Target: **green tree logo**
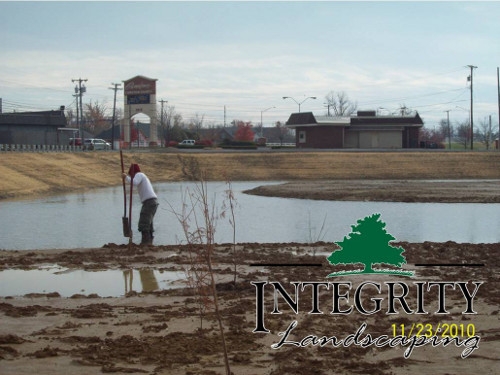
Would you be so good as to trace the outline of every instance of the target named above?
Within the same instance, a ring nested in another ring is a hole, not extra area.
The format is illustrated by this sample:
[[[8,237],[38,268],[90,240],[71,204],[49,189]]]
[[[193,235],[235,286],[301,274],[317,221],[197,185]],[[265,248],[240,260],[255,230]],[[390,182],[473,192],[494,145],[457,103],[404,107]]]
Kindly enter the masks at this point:
[[[331,265],[346,264],[355,264],[360,263],[364,265],[364,269],[349,271],[340,271],[331,273],[327,277],[341,276],[352,274],[393,274],[405,276],[413,276],[414,272],[395,269],[373,269],[373,264],[384,264],[396,266],[400,268],[406,263],[406,259],[402,254],[405,250],[401,247],[394,247],[388,244],[396,239],[385,230],[386,224],[380,218],[381,214],[377,213],[359,220],[356,225],[351,225],[352,231],[341,241],[335,243],[342,248],[334,251],[327,259]]]

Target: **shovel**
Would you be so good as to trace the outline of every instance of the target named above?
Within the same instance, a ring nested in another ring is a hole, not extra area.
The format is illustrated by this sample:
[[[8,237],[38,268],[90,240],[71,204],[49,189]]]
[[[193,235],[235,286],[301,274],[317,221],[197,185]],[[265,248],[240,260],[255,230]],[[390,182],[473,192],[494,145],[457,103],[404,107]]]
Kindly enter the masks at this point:
[[[124,205],[124,213],[122,219],[123,233],[124,237],[129,237],[130,239],[130,228],[129,221],[127,217],[127,205],[126,192],[125,179],[122,179],[123,181]],[[121,164],[122,173],[124,173],[124,166],[123,159],[122,150],[120,150],[120,154]]]

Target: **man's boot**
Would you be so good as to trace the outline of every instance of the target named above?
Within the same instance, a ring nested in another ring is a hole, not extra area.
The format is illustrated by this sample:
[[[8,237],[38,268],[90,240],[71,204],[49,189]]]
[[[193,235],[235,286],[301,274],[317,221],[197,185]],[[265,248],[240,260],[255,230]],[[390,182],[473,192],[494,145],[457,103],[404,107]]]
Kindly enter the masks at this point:
[[[152,244],[152,240],[151,235],[149,231],[142,231],[141,234],[142,236],[140,245],[143,246],[151,245]]]

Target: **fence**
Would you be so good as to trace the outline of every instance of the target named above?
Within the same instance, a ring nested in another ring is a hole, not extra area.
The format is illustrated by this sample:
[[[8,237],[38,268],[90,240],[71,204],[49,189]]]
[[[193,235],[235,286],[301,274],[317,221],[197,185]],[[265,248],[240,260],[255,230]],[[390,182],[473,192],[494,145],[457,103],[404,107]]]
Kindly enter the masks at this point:
[[[82,146],[63,145],[36,145],[14,144],[0,144],[0,152],[4,151],[25,152],[75,152],[84,151]]]
[[[296,143],[266,143],[266,146],[271,147],[296,147]]]

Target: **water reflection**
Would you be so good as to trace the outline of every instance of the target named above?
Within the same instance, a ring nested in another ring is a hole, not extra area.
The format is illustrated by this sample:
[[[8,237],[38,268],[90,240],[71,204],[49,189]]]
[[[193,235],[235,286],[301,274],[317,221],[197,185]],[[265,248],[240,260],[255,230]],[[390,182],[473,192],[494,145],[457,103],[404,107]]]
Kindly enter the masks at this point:
[[[140,280],[142,288],[142,292],[150,292],[160,290],[159,285],[155,275],[154,270],[150,269],[139,269]],[[133,287],[133,282],[134,270],[132,269],[122,271],[125,283],[125,294],[130,292],[135,291]],[[141,290],[137,291],[141,293]]]
[[[186,277],[184,272],[166,271],[160,271],[152,269],[139,269],[92,271],[74,270],[53,266],[35,270],[6,270],[0,271],[0,296],[22,296],[33,293],[47,294],[53,292],[57,292],[64,297],[68,297],[78,294],[88,295],[97,294],[102,297],[113,297],[122,296],[132,291],[139,292],[146,292],[183,287]]]
[[[449,240],[457,242],[487,243],[500,242],[500,204],[458,204],[367,202],[338,202],[275,198],[245,195],[241,191],[272,182],[233,182],[232,185],[237,203],[236,212],[236,242],[294,242],[307,243],[316,236],[325,241],[337,241],[350,232],[351,226],[359,219],[377,212],[387,224],[387,229],[397,240],[415,242],[431,241],[444,242]],[[123,193],[121,186],[82,193],[29,201],[9,202],[0,202],[0,249],[21,250],[59,248],[100,247],[107,243],[128,244],[122,233]],[[177,244],[184,239],[181,226],[170,210],[170,205],[179,213],[182,209],[182,195],[186,188],[193,189],[194,183],[163,183],[154,185],[159,197],[160,206],[155,218],[155,245]],[[233,242],[233,231],[227,220],[217,221],[215,239],[217,243]],[[215,200],[216,207],[220,208],[227,185],[221,182],[208,183],[210,198]],[[132,221],[135,241],[140,237],[136,227],[141,203],[134,200]],[[324,231],[320,230],[324,221]]]

